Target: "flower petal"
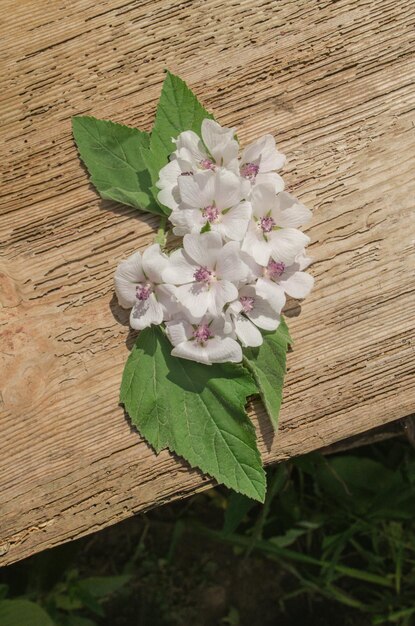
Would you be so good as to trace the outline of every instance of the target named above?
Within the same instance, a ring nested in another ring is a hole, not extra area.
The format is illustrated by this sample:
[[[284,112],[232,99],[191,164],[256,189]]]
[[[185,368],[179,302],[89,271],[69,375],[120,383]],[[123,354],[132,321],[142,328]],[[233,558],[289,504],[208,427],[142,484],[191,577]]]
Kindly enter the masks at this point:
[[[283,289],[277,284],[270,280],[266,278],[259,278],[255,286],[256,293],[263,299],[268,301],[273,309],[277,312],[280,312],[285,304],[286,300],[285,294]]]
[[[208,307],[209,312],[214,316],[220,315],[225,304],[237,298],[238,294],[238,290],[234,284],[226,280],[221,280],[211,284],[210,289],[210,293],[211,295]]]
[[[193,330],[192,325],[188,322],[184,320],[178,321],[166,322],[166,331],[169,339],[174,347],[182,343],[191,339],[193,335]]]
[[[242,195],[240,178],[232,172],[225,170],[219,170],[215,175],[215,196],[214,198],[216,206],[221,210],[228,209],[238,204],[242,198]]]
[[[176,144],[177,154],[179,157],[183,155],[188,158],[190,157],[193,163],[197,164],[208,156],[207,155],[202,142],[199,136],[195,132],[188,130],[180,133],[176,140]]]
[[[234,241],[230,241],[223,246],[223,247],[219,252],[216,265],[216,274],[218,278],[230,281],[240,281],[246,279],[248,268],[241,258],[241,250],[239,242]]]
[[[259,172],[257,175],[255,180],[257,184],[266,184],[272,186],[275,193],[278,193],[283,191],[285,187],[285,183],[283,179],[280,175],[275,172]]]
[[[284,304],[285,298],[281,297],[281,302],[279,307],[272,307],[270,303],[262,298],[257,296],[255,300],[254,308],[250,311],[246,313],[247,317],[257,326],[262,329],[268,331],[273,331],[279,326],[280,320],[280,313]]]
[[[309,237],[297,229],[291,228],[282,228],[282,229],[274,231],[270,234],[269,241],[272,258],[276,261],[282,262],[286,265],[290,265],[294,262],[297,255],[309,242]]]
[[[194,281],[195,266],[185,254],[183,250],[179,249],[172,253],[169,259],[169,262],[167,266],[162,272],[162,276],[163,282],[174,285],[178,285],[186,283],[190,283]]]
[[[181,312],[183,309],[182,305],[178,302],[177,297],[177,289],[174,285],[162,284],[160,285],[156,285],[154,289],[157,300],[159,301],[163,309],[163,317],[164,321],[170,320],[176,315]]]
[[[263,217],[278,206],[277,199],[274,187],[269,184],[258,184],[253,187],[251,195],[252,211],[254,219]]]
[[[135,304],[136,298],[136,285],[139,283],[145,282],[146,279],[142,269],[142,260],[140,252],[136,252],[119,264],[116,270],[114,278],[115,289],[119,304],[124,308],[130,308]]]
[[[274,137],[268,133],[246,147],[242,155],[242,163],[254,163],[259,162],[260,172],[269,172],[273,170],[280,169],[285,164],[285,156],[277,150]]]
[[[178,178],[182,172],[178,159],[173,159],[162,168],[159,173],[159,179],[156,183],[156,188],[163,189],[167,187],[172,187],[176,185]]]
[[[166,254],[162,253],[161,249],[159,244],[153,244],[144,251],[142,258],[142,268],[145,274],[152,283],[162,283],[162,272],[169,264],[169,259]]]
[[[180,303],[187,309],[194,318],[200,318],[206,313],[211,300],[210,290],[204,284],[196,283],[191,283],[189,284],[181,285],[176,291],[177,297]]]
[[[222,247],[222,240],[220,235],[214,231],[201,234],[188,234],[184,236],[183,243],[184,250],[195,263],[201,266],[212,269],[215,265],[218,254]]]
[[[161,304],[156,299],[156,298],[153,292],[147,300],[141,301],[136,301],[136,303],[132,309],[130,315],[130,326],[137,330],[141,330],[153,324],[158,325],[163,321],[163,310]]]
[[[181,200],[186,206],[183,208],[194,208],[201,209],[209,205],[213,204],[215,193],[215,173],[211,171],[207,171],[205,172],[201,172],[192,176],[180,176],[178,183]]]
[[[262,266],[267,266],[270,257],[271,249],[269,243],[264,238],[262,233],[251,219],[247,232],[241,247],[242,251],[248,254],[253,258],[255,262]]]
[[[201,130],[202,138],[205,145],[210,153],[214,158],[216,162],[220,163],[224,150],[231,140],[232,141],[236,130],[232,128],[221,127],[216,121],[209,119],[205,119],[202,121]]]
[[[236,334],[238,338],[244,347],[255,347],[260,346],[263,342],[263,338],[261,333],[255,325],[248,319],[242,315],[239,315],[234,317],[234,326]]]
[[[278,222],[278,226],[290,228],[296,228],[306,223],[311,219],[312,215],[311,211],[301,203],[293,196],[285,192],[280,192],[277,197],[279,207]]]
[[[305,272],[301,271],[297,271],[292,274],[285,279],[283,274],[279,283],[286,293],[292,297],[300,299],[306,297],[311,290],[313,286],[314,282],[314,278],[309,274]]]
[[[248,202],[242,202],[231,209],[224,214],[220,223],[220,232],[229,239],[239,241],[243,239],[246,233],[251,215],[251,204]]]
[[[241,347],[236,341],[229,337],[222,338],[216,337],[211,339],[203,346],[194,341],[189,341],[181,343],[172,350],[172,355],[191,360],[207,364],[226,362],[238,362],[242,361],[242,351]]]
[[[190,233],[200,233],[200,231],[206,222],[202,215],[201,211],[198,209],[180,209],[172,211],[169,217],[170,222],[173,224],[173,233],[178,236],[183,236]]]

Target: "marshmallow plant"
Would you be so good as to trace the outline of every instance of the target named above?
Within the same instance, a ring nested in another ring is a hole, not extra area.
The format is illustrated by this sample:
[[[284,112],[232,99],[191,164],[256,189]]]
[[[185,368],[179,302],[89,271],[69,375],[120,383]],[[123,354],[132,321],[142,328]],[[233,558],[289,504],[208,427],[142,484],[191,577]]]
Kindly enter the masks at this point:
[[[166,447],[223,484],[247,496],[263,501],[266,489],[265,475],[256,443],[255,431],[244,409],[248,398],[260,394],[275,430],[278,423],[287,350],[291,341],[282,313],[287,297],[305,298],[314,282],[306,270],[310,262],[304,251],[310,239],[299,229],[310,220],[311,212],[286,190],[279,172],[286,161],[270,133],[241,149],[234,130],[217,124],[181,79],[167,72],[151,134],[126,126],[85,116],[73,118],[73,131],[80,155],[100,196],[161,216],[155,242],[143,251],[135,251],[119,263],[115,273],[115,291],[120,307],[129,310],[130,327],[140,332],[127,360],[121,384],[120,400],[134,425],[157,453]],[[169,231],[176,236],[173,252],[168,242]]]

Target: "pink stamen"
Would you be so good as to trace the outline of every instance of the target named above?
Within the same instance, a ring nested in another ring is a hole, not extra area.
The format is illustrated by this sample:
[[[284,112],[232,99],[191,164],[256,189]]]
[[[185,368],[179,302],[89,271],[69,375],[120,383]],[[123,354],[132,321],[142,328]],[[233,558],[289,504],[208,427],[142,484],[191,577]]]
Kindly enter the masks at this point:
[[[268,233],[272,230],[275,225],[275,221],[272,217],[268,216],[269,217],[264,217],[260,218],[259,223],[260,228],[261,228],[264,233]]]
[[[242,165],[240,169],[241,176],[245,177],[246,178],[252,182],[254,182],[257,175],[259,171],[259,166],[251,162]]]
[[[213,335],[208,325],[206,324],[200,324],[193,332],[193,336],[196,342],[200,345],[204,345],[209,339],[213,337]]]
[[[254,308],[255,300],[253,297],[245,296],[241,296],[239,300],[240,300],[244,312],[247,313],[251,312]]]
[[[142,301],[143,301],[147,300],[150,296],[153,290],[152,291],[152,287],[148,282],[147,284],[141,285],[137,285],[136,290],[136,296],[137,300]]]
[[[218,218],[219,214],[219,210],[214,206],[213,205],[209,205],[202,210],[202,216],[210,223],[211,223],[215,222]]]
[[[208,268],[204,267],[199,267],[194,273],[194,277],[195,281],[200,282],[209,283],[211,279],[212,275],[212,273]]]
[[[267,273],[269,277],[272,280],[276,281],[284,273],[286,266],[283,262],[277,262],[273,260],[270,260],[267,267]]]
[[[207,158],[205,159],[201,160],[199,164],[202,169],[207,170],[213,170],[215,169],[215,165],[212,160],[211,160]]]

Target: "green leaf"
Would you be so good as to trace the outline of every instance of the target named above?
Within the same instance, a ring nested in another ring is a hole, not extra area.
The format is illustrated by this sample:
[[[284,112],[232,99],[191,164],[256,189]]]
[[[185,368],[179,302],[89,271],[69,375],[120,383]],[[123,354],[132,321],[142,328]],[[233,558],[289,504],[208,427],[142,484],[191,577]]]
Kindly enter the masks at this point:
[[[122,575],[120,576],[110,576],[90,577],[79,581],[78,586],[96,598],[103,598],[117,591],[127,584],[131,577],[127,575]]]
[[[141,154],[141,149],[149,146],[150,138],[149,134],[127,126],[86,116],[77,116],[72,118],[72,127],[75,140],[81,157],[91,177],[91,181],[104,199],[112,200],[152,213],[163,214],[150,191],[151,181]]]
[[[228,505],[225,511],[224,519],[223,532],[225,534],[233,533],[239,526],[248,513],[253,507],[255,505],[255,501],[243,495],[236,493],[231,493],[231,494],[228,500]]]
[[[148,150],[144,146],[141,152],[142,156],[151,178],[153,195],[157,199],[158,190],[155,186],[159,176],[160,169],[167,164],[169,155],[175,150],[173,141],[182,131],[191,130],[201,135],[201,125],[204,118],[214,119],[212,115],[206,110],[183,80],[167,71],[156,113],[155,122],[151,134],[150,145]],[[170,209],[164,207],[165,214],[170,214]]]
[[[280,324],[275,332],[263,334],[263,344],[257,348],[244,348],[244,364],[251,370],[259,388],[260,394],[275,430],[278,426],[279,413],[282,401],[282,394],[285,372],[286,374],[286,355],[289,345],[292,341],[284,318],[281,318]]]
[[[150,142],[150,149],[159,156],[160,163],[165,164],[174,147],[173,141],[182,131],[191,130],[201,136],[201,122],[206,118],[214,119],[212,115],[207,111],[182,79],[167,71],[156,113],[155,123],[152,130]]]
[[[54,626],[54,623],[49,615],[40,606],[35,603],[25,599],[13,599],[11,600],[4,600],[0,601],[0,622],[1,626]]]
[[[121,387],[120,399],[134,424],[142,435],[157,451],[167,448],[185,458],[193,467],[197,467],[232,489],[260,501],[265,499],[266,480],[259,452],[256,445],[255,431],[244,410],[245,398],[258,392],[249,372],[241,366],[228,363],[209,366],[171,356],[172,346],[160,327],[150,327],[141,332],[125,366]]]

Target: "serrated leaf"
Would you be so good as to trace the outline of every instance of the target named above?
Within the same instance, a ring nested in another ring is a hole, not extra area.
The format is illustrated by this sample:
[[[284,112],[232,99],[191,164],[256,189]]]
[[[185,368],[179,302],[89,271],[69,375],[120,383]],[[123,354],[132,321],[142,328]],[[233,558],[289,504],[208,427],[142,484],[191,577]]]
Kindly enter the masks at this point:
[[[149,149],[143,148],[142,153],[143,158],[152,180],[152,191],[157,200],[158,189],[154,186],[158,179],[160,169],[167,164],[169,155],[174,151],[175,147],[173,141],[182,131],[191,130],[201,135],[201,125],[204,118],[214,119],[212,115],[206,110],[184,81],[167,71],[156,112],[155,122],[152,130]],[[165,207],[165,211],[168,215],[171,211]]]
[[[247,396],[257,393],[257,389],[249,372],[242,366],[228,363],[209,366],[171,356],[172,346],[160,327],[150,327],[141,332],[125,366],[121,387],[120,399],[134,424],[142,435],[157,451],[167,448],[186,459],[192,467],[197,467],[227,486],[256,500],[264,501],[266,480],[256,443],[255,430],[244,410]]]
[[[150,191],[151,179],[141,154],[141,149],[149,146],[150,138],[149,134],[127,126],[87,116],[72,117],[72,127],[75,140],[81,157],[91,177],[91,181],[103,199],[113,200],[139,209],[149,213],[163,214]]]
[[[167,162],[167,158],[174,148],[172,141],[183,131],[192,130],[200,136],[202,121],[206,118],[214,119],[212,115],[206,110],[184,81],[171,73],[167,71],[158,105],[154,125],[151,134],[150,149],[159,155],[159,158]]]
[[[35,603],[25,599],[0,600],[0,622],[1,626],[54,626],[54,622],[45,610]]]
[[[292,343],[285,320],[282,317],[280,324],[275,332],[264,334],[262,345],[257,348],[246,348],[243,350],[244,354],[244,363],[249,368],[253,375],[258,386],[260,394],[268,414],[275,430],[277,430],[279,414],[282,401],[282,394],[285,372],[286,374],[286,354],[289,344]]]

